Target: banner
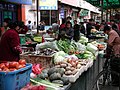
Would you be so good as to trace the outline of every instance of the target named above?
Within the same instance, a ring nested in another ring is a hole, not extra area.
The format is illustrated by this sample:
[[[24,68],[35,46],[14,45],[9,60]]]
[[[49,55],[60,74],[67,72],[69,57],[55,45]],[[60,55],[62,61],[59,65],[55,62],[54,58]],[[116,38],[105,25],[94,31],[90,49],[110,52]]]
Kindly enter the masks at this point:
[[[58,10],[58,0],[39,0],[39,6],[40,10]]]
[[[32,4],[32,0],[1,0],[3,1],[15,3],[20,4],[26,4],[31,5]]]

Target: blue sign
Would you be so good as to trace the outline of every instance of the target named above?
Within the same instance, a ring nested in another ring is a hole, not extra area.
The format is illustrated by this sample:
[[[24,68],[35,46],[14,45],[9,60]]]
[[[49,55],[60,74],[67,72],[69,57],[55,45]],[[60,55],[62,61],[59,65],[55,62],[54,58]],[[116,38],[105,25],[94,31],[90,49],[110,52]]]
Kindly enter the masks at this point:
[[[26,4],[31,5],[32,4],[32,0],[6,0],[4,1],[10,2],[22,4]]]
[[[64,12],[64,8],[62,7],[60,11],[60,17],[63,18],[64,18],[65,14]]]

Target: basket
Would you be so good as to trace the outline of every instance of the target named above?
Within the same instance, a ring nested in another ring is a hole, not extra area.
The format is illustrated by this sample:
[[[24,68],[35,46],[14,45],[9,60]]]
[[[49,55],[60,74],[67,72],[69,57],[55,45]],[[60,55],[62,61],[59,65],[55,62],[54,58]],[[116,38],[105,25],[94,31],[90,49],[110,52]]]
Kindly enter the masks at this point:
[[[51,67],[52,65],[52,60],[53,56],[49,56],[35,55],[23,55],[25,54],[21,55],[21,57],[19,58],[27,60],[26,61],[26,62],[34,64],[41,64],[43,68],[44,67]]]
[[[24,68],[22,68],[18,70],[11,72],[5,73],[7,72],[0,72],[0,90],[19,90],[25,86],[26,84],[30,82],[30,74],[32,71],[32,64],[26,64],[26,67]]]

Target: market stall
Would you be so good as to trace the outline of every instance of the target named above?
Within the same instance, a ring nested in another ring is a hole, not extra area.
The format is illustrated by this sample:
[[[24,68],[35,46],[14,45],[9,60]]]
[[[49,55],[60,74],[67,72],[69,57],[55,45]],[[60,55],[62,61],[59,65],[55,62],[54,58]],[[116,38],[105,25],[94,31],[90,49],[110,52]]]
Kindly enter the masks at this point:
[[[21,55],[21,60],[22,60],[26,61],[23,67],[18,68],[17,65],[13,68],[16,68],[12,71],[8,71],[3,68],[0,67],[2,72],[0,72],[1,74],[4,73],[4,75],[7,71],[7,73],[16,72],[20,69],[21,70],[25,68],[27,68],[27,66],[26,62],[28,63],[32,63],[32,67],[29,72],[29,73],[26,72],[29,78],[28,77],[28,81],[21,86],[19,85],[18,89],[25,90],[29,90],[27,89],[34,90],[34,88],[37,88],[37,90],[74,90],[72,89],[79,90],[89,90],[91,87],[93,83],[93,81],[99,72],[101,71],[104,60],[100,60],[102,59],[102,55],[106,45],[105,43],[101,43],[101,41],[89,40],[83,34],[78,42],[66,40],[61,40],[57,41],[54,39],[50,39],[54,37],[49,37],[49,40],[41,43],[36,42],[36,46],[34,50],[24,50],[24,51]],[[22,42],[21,46],[27,47],[29,46],[38,39],[39,36],[35,36],[33,37],[34,41],[30,40],[31,39],[27,37],[26,41],[25,39],[24,45]],[[2,85],[4,84],[0,83],[1,86],[4,86]],[[5,90],[9,90],[7,89],[2,89]],[[20,82],[22,81],[20,78]],[[7,63],[3,64],[6,65],[6,64]],[[21,74],[22,70],[20,73]],[[30,82],[29,84],[27,83]],[[16,88],[18,87],[13,87]],[[32,70],[32,74],[31,72]]]
[[[97,41],[96,43],[95,38],[93,40],[92,37],[89,41],[85,36],[81,36],[81,38],[78,42],[66,40],[53,41],[55,40],[53,38],[51,41],[47,41],[36,45],[36,50],[32,52],[26,52],[20,56],[22,57],[20,58],[26,59],[27,62],[35,64],[40,64],[43,68],[44,66],[44,71],[40,70],[39,74],[35,74],[35,72],[33,72],[33,74],[38,77],[36,79],[34,78],[31,79],[31,82],[40,85],[46,86],[51,88],[51,85],[53,85],[52,87],[57,90],[59,89],[66,90],[73,90],[73,88],[76,90],[89,90],[89,89],[93,83],[93,81],[102,68],[101,64],[102,65],[104,61],[105,60],[101,60],[102,56],[100,53],[101,52],[105,49],[105,43],[101,43],[101,40],[97,40],[104,38],[103,33],[100,37],[101,33],[97,33],[100,34],[95,36],[99,37],[101,38],[97,38],[96,37]],[[41,79],[45,81],[42,82],[41,83]],[[47,83],[42,83],[45,82],[46,82],[47,79]],[[58,84],[56,85],[54,87],[54,84]],[[51,39],[51,37],[48,38]],[[47,72],[44,72],[45,71]]]

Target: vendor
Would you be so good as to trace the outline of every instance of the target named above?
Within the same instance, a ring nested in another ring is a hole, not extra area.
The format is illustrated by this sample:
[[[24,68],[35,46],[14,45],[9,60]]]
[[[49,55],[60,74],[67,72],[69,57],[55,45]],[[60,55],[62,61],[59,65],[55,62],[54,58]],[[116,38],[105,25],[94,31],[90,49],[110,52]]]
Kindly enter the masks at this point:
[[[113,55],[120,55],[120,35],[114,30],[113,30],[111,26],[107,25],[104,27],[104,32],[109,35],[107,36],[109,37],[107,42],[108,46],[107,51],[106,49],[107,53],[108,54]],[[116,59],[111,59],[110,64],[112,70],[117,72],[120,73],[120,66],[119,68],[120,64],[120,60]],[[117,76],[112,74],[112,84],[115,85],[119,85],[119,83],[120,83],[118,78],[120,77]],[[110,55],[106,55],[108,56]]]
[[[73,39],[74,35],[74,29],[73,31],[71,22],[67,21],[69,22],[66,22],[65,28],[64,28],[59,31],[59,40],[60,38],[63,39],[69,39],[69,40]]]
[[[22,22],[18,21],[12,24],[11,22],[10,27],[10,29],[5,32],[1,39],[0,46],[0,62],[11,61],[18,61],[20,59],[19,55],[22,51],[20,47],[20,41],[19,34],[18,33],[22,30],[23,26],[24,26]]]

